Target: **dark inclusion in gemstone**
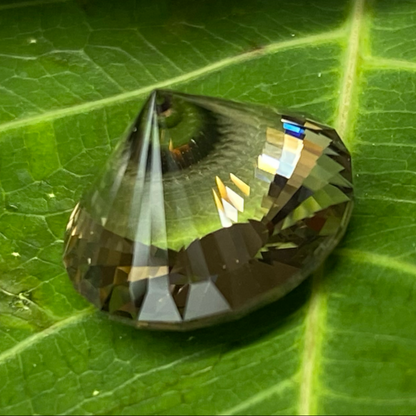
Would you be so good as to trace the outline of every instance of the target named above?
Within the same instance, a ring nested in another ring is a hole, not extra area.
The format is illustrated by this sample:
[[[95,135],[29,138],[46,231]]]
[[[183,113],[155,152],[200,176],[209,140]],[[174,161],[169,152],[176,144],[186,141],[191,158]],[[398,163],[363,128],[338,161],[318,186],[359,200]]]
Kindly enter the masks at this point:
[[[101,175],[73,211],[66,231],[64,261],[69,275],[76,289],[99,308],[139,327],[179,330],[195,328],[238,317],[260,306],[284,296],[319,266],[339,241],[345,231],[352,207],[352,192],[350,155],[335,130],[307,118],[282,114],[272,109],[171,91],[155,91],[151,95],[127,136],[119,144]]]

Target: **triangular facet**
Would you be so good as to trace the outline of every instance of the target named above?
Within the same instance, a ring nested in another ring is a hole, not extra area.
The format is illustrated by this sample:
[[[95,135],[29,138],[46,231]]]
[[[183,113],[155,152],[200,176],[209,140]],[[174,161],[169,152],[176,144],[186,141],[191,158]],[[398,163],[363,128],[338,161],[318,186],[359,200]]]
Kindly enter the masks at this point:
[[[147,293],[144,299],[138,319],[141,321],[176,322],[180,322],[182,318],[180,314],[169,290],[168,277],[163,275],[162,277],[153,278],[149,279]]]
[[[230,306],[212,281],[208,280],[203,282],[195,283],[191,284],[184,316],[184,320],[191,320],[227,312],[231,310]]]

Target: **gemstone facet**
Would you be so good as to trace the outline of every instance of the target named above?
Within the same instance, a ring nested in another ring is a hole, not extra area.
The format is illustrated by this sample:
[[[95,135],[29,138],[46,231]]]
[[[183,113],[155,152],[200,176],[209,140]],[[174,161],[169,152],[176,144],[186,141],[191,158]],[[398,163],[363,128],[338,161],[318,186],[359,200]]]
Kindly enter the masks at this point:
[[[65,239],[64,263],[75,288],[99,308],[139,327],[179,330],[192,329],[235,318],[285,295],[317,268],[340,240],[346,228],[352,208],[352,183],[350,155],[336,132],[331,128],[301,116],[280,113],[273,109],[200,96],[158,90],[151,94],[130,131],[118,145],[101,175],[75,208],[68,223]]]

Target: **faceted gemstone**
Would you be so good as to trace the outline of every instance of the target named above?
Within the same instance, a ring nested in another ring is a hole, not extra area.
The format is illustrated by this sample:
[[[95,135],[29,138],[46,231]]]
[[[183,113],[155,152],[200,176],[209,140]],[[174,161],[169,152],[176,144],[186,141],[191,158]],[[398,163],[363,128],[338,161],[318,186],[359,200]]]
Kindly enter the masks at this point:
[[[100,176],[73,211],[66,231],[64,261],[69,275],[76,289],[99,308],[140,327],[180,330],[201,327],[215,322],[232,319],[279,298],[294,288],[322,263],[343,235],[352,210],[351,157],[334,129],[298,115],[283,114],[273,109],[169,91],[154,91],[126,136],[120,143]]]

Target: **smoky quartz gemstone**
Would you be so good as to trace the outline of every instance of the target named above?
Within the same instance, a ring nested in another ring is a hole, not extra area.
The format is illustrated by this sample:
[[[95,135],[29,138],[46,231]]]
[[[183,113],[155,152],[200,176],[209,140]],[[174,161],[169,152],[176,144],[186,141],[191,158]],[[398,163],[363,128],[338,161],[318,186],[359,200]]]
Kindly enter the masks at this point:
[[[158,89],[151,94],[127,135],[121,140],[94,184],[86,192],[70,217],[65,236],[64,263],[75,288],[100,309],[138,327],[178,330],[192,329],[235,318],[283,296],[294,288],[322,263],[344,234],[352,208],[352,183],[350,154],[334,129],[304,117],[264,107]]]

